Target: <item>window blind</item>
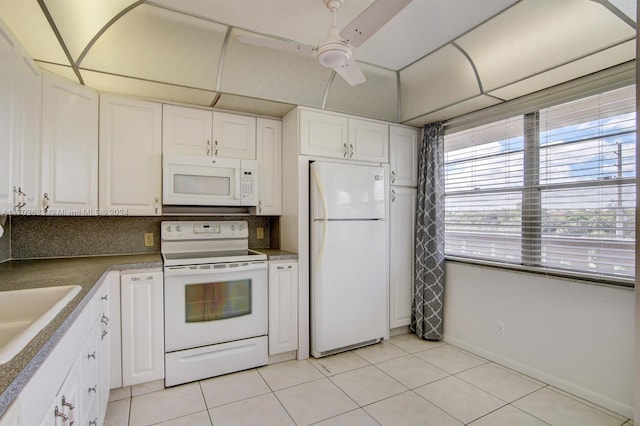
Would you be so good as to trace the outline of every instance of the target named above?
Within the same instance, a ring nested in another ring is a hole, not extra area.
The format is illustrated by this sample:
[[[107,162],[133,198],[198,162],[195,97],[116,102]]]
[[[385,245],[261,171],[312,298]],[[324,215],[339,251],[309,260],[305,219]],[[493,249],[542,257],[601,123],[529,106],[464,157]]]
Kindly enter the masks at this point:
[[[611,277],[630,281],[635,275],[635,245],[636,153],[635,86],[629,86],[451,134],[445,136],[445,253],[449,256],[465,257],[547,270]]]

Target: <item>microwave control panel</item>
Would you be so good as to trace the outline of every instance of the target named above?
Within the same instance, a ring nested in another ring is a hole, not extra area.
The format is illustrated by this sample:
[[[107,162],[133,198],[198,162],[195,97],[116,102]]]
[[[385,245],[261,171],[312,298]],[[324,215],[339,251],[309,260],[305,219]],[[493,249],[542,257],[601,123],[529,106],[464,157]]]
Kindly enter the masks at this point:
[[[256,182],[255,171],[245,169],[241,171],[241,201],[249,201],[256,200]]]

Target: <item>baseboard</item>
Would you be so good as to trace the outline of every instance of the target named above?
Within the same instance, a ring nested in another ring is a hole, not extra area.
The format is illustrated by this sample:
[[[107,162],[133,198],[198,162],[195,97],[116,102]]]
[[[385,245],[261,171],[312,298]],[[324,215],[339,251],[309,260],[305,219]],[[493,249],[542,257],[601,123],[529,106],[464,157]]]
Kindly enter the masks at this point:
[[[543,382],[612,411],[622,416],[633,419],[634,415],[634,407],[615,400],[566,380],[535,368],[518,362],[514,360],[484,349],[451,336],[444,334],[443,339],[445,342],[511,369]]]

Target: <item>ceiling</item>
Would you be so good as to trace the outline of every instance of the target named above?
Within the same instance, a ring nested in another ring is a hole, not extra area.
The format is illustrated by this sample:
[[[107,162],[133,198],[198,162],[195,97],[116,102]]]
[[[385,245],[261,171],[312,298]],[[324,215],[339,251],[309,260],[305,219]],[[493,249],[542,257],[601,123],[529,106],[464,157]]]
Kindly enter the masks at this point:
[[[450,119],[614,66],[635,60],[636,0],[414,0],[361,46],[353,52],[368,81],[352,88],[331,70],[321,67],[315,58],[242,43],[240,36],[277,38],[315,46],[325,40],[332,19],[322,0],[19,0],[0,0],[0,17],[41,67],[101,91],[282,117],[296,104],[420,126],[433,121]],[[337,15],[338,28],[343,28],[374,0],[345,0]]]

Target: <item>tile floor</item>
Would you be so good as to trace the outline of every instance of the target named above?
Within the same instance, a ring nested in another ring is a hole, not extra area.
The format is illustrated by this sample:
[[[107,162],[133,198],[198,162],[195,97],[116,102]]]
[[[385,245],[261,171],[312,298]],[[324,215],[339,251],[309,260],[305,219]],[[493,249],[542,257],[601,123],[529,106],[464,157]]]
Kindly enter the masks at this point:
[[[161,390],[162,382],[122,389],[112,390],[105,425],[125,426],[154,425],[174,426],[229,425],[430,425],[443,426],[468,424],[476,426],[537,425],[585,426],[590,425],[633,425],[632,421],[581,399],[447,344],[422,341],[412,334],[405,334],[376,345],[320,359],[289,361]]]

